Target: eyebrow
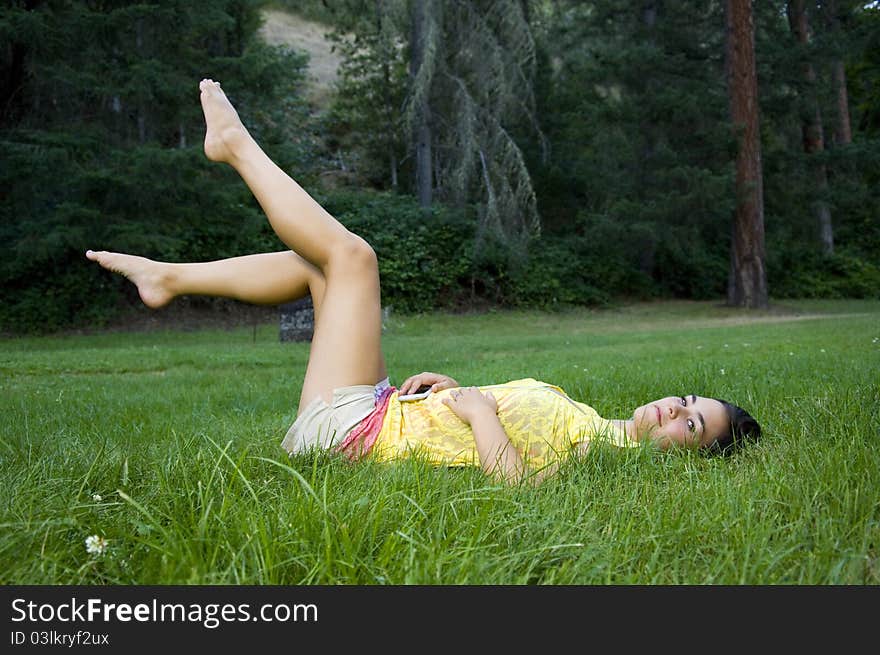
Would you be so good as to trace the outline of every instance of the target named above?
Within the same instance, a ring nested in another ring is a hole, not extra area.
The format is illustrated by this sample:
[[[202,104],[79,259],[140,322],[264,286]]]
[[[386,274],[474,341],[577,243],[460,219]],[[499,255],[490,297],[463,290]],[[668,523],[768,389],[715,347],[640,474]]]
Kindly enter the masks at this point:
[[[697,415],[700,422],[702,426],[702,433],[705,433],[705,421],[703,416],[701,412],[697,412]],[[696,397],[695,394],[691,394],[691,401],[693,405],[696,401]]]

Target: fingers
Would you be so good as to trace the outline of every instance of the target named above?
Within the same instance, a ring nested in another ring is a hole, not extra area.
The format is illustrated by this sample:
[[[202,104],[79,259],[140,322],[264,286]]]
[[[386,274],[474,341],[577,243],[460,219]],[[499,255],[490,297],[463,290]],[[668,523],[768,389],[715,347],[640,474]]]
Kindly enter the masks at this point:
[[[455,388],[449,393],[448,398],[456,402],[463,399],[465,395],[472,396],[475,394],[482,395],[480,391],[475,387],[469,387],[465,388]]]
[[[409,377],[399,386],[399,395],[415,393],[420,386],[426,386],[430,385],[433,392],[441,391],[447,389],[460,387],[459,382],[448,376],[428,371],[423,372]]]
[[[458,403],[462,398],[464,392],[460,389],[453,389],[449,394],[442,399],[442,402],[446,405],[450,407]]]
[[[458,416],[464,420],[463,412],[468,404],[462,402],[463,393],[459,389],[454,389],[452,392],[441,399],[441,402],[448,407]]]
[[[399,395],[404,395],[412,393],[421,385],[420,381],[421,374],[411,376],[404,381],[399,390]]]
[[[400,393],[401,395],[415,393],[419,390],[419,388],[427,383],[420,374],[407,380],[401,388]]]
[[[416,392],[419,387],[425,385],[432,385],[432,391],[438,391],[448,387],[444,386],[445,376],[427,371],[408,377],[399,388],[399,394],[402,395]]]
[[[456,381],[451,378],[447,376],[440,376],[441,379],[438,380],[435,385],[434,385],[437,391],[456,387],[460,386]]]

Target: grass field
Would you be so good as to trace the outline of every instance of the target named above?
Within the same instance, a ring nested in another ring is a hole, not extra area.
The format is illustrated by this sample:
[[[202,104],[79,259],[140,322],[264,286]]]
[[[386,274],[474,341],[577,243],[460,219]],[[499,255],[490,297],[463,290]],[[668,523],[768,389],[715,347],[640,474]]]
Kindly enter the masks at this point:
[[[276,324],[232,331],[165,332],[0,340],[2,424],[0,447],[0,583],[9,584],[866,584],[880,583],[880,302],[786,302],[771,311],[745,314],[709,303],[662,303],[556,314],[508,313],[390,317],[384,345],[393,384],[422,369],[448,373],[464,384],[485,384],[529,376],[555,383],[608,418],[627,418],[634,406],[659,397],[690,392],[729,399],[749,409],[764,425],[764,441],[729,459],[684,452],[596,449],[537,488],[494,485],[477,470],[435,469],[415,460],[386,466],[371,462],[353,465],[327,455],[288,459],[278,445],[294,417],[308,345],[278,343]],[[87,552],[86,539],[93,534],[107,539],[104,553]]]

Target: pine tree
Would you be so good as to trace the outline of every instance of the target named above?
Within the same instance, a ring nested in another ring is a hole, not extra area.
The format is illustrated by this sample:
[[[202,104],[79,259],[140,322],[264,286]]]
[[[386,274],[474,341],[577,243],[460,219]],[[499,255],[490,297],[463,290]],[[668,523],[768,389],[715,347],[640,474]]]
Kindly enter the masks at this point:
[[[533,89],[536,62],[534,41],[522,0],[464,0],[450,3],[437,0],[413,0],[409,3],[387,0],[383,5],[383,14],[394,18],[382,24],[384,29],[396,28],[399,41],[405,42],[408,68],[400,126],[408,148],[404,157],[411,166],[412,189],[424,208],[434,200],[478,207],[478,241],[491,236],[505,242],[512,253],[521,252],[530,237],[539,232],[540,223],[530,174],[520,145],[521,133],[540,134],[536,116]],[[359,106],[368,112],[368,105],[383,94],[384,80],[374,76],[370,84],[358,86],[354,75],[350,75],[343,91],[352,100],[357,89]],[[373,39],[358,36],[361,48],[380,48],[377,29],[364,21],[345,24],[348,29],[372,31]],[[356,125],[358,130],[383,129],[376,119]],[[360,72],[360,80],[370,80],[369,72]],[[390,97],[396,97],[396,87],[388,85]],[[355,55],[351,50],[346,54],[350,63]],[[385,42],[395,42],[394,37],[385,35]]]
[[[243,238],[259,238],[262,223],[251,195],[242,187],[229,184],[229,174],[220,167],[208,167],[201,149],[205,126],[198,101],[198,80],[204,77],[220,78],[257,137],[283,165],[306,159],[305,149],[292,140],[299,118],[294,86],[302,75],[304,58],[262,45],[255,38],[259,22],[258,3],[247,0],[208,0],[199,3],[167,0],[150,4],[135,2],[16,2],[0,10],[0,40],[10,45],[0,50],[0,79],[4,79],[0,124],[0,324],[46,330],[106,314],[129,288],[103,276],[94,266],[83,266],[83,251],[90,247],[127,250],[168,259],[205,259],[238,253]]]

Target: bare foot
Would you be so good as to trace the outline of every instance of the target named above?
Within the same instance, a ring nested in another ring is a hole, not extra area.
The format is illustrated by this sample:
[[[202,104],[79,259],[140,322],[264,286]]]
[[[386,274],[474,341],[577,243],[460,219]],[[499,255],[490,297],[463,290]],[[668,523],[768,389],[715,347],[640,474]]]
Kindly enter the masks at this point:
[[[168,275],[165,270],[166,265],[142,257],[118,253],[87,250],[86,257],[90,260],[99,263],[103,268],[122,275],[137,286],[140,296],[145,305],[151,308],[158,308],[164,306],[173,299],[174,295],[168,287]]]
[[[213,161],[231,163],[234,157],[236,148],[250,138],[237,113],[218,83],[208,79],[203,79],[200,83],[200,98],[206,122],[206,133],[204,145],[206,156]]]

